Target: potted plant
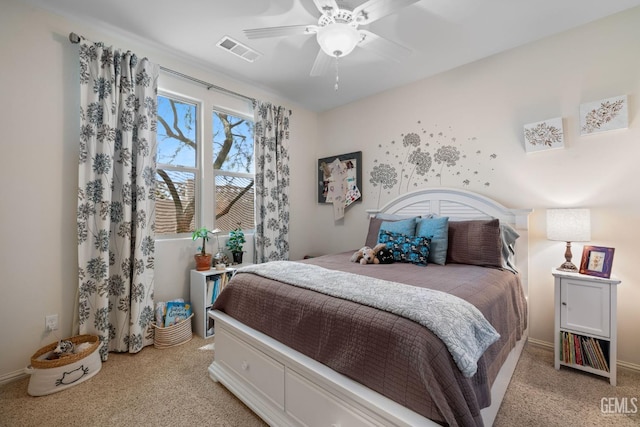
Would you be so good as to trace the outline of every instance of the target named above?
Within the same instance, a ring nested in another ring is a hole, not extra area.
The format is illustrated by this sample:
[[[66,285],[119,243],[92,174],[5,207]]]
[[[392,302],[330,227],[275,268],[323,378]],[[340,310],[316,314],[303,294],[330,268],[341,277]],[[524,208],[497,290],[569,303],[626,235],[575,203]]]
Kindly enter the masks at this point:
[[[194,255],[196,263],[196,271],[205,271],[210,269],[211,265],[212,255],[206,252],[206,243],[209,239],[209,234],[210,232],[205,226],[194,231],[192,235],[192,240],[202,239],[202,245],[198,248],[200,252]]]
[[[237,228],[229,232],[229,237],[226,243],[226,247],[231,251],[233,257],[234,263],[241,264],[243,256],[243,244],[246,242],[244,233],[241,228],[239,223]]]

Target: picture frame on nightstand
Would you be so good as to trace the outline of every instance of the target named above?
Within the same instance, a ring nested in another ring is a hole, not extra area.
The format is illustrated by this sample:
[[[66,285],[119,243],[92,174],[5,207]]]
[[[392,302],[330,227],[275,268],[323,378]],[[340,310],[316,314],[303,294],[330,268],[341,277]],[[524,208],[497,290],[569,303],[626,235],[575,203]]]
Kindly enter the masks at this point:
[[[582,257],[579,272],[582,274],[605,278],[610,278],[611,274],[612,265],[615,248],[595,246],[586,245],[583,249]]]

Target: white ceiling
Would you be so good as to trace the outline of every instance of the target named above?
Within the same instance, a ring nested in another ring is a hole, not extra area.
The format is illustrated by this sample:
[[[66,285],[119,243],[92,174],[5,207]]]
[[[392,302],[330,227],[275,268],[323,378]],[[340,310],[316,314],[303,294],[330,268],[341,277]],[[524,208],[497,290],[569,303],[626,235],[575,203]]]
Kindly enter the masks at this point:
[[[312,0],[107,0],[24,0],[100,28],[136,36],[188,57],[196,63],[239,80],[251,83],[314,111],[324,111],[396,87],[601,18],[640,5],[640,0],[423,0],[372,23],[366,29],[411,49],[413,53],[401,63],[390,62],[365,49],[357,48],[339,62],[340,88],[334,92],[335,69],[333,65],[323,77],[311,77],[309,73],[319,48],[314,34],[250,40],[245,37],[243,29],[285,25],[316,24],[319,14]],[[263,54],[255,63],[249,63],[215,46],[225,34]],[[340,6],[361,4],[363,0],[338,1]]]

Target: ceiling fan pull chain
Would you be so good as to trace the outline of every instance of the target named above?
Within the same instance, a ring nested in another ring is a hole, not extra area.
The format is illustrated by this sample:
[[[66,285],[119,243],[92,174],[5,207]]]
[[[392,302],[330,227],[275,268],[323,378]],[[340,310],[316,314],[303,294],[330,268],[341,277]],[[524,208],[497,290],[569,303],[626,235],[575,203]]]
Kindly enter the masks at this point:
[[[336,77],[336,79],[334,89],[337,93],[339,86],[339,77],[338,56],[336,56],[335,59]]]

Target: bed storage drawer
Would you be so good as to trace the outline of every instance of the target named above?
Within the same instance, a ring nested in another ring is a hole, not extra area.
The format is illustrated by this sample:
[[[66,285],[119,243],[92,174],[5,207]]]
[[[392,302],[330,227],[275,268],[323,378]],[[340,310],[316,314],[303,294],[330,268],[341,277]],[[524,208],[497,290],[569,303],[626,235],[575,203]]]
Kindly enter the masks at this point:
[[[349,427],[372,426],[376,425],[357,412],[355,408],[349,408],[327,393],[291,369],[287,369],[285,377],[286,412],[303,426],[313,427],[317,426],[330,427]]]
[[[218,362],[225,365],[246,381],[267,398],[284,410],[284,366],[270,357],[252,348],[247,344],[225,331],[217,329],[215,337],[215,357]]]

